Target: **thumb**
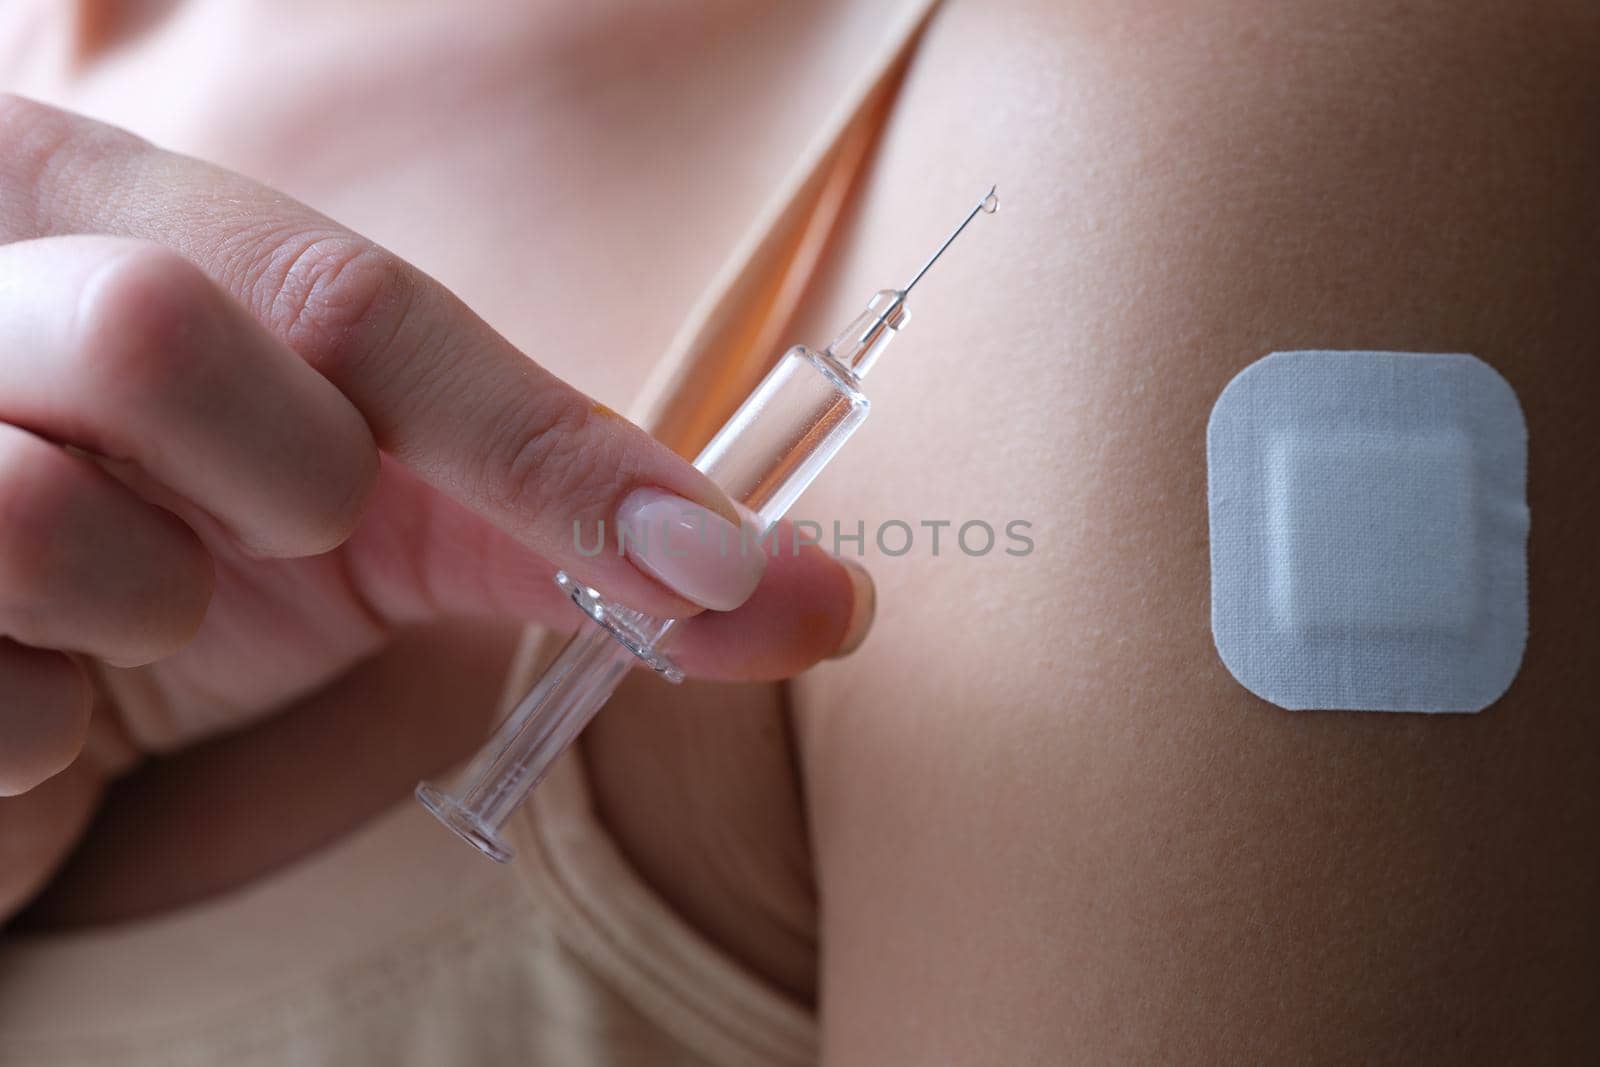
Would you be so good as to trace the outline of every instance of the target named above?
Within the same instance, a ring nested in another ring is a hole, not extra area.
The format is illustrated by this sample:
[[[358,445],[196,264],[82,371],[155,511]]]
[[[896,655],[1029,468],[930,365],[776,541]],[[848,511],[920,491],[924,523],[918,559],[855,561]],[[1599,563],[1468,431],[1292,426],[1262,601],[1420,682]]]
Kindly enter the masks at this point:
[[[561,630],[580,624],[582,615],[553,582],[555,567],[480,517],[434,491],[387,457],[368,518],[346,543],[347,573],[364,604],[389,624],[424,622],[443,616],[488,615],[537,621]],[[670,653],[690,675],[734,682],[790,677],[822,659],[844,655],[859,645],[873,617],[874,594],[871,580],[859,566],[846,567],[815,544],[803,542],[786,523],[769,540],[770,559],[756,594],[732,613],[708,612],[685,622]]]

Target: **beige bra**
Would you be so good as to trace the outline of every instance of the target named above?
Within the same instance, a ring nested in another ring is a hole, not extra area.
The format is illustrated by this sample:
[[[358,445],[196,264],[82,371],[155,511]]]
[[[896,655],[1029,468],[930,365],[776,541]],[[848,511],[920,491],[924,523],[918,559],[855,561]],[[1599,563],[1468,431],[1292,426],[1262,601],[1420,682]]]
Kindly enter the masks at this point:
[[[509,830],[518,854],[513,867],[499,867],[475,855],[409,801],[330,847],[233,893],[170,915],[77,933],[0,937],[0,1066],[119,1065],[385,1064],[734,1065],[749,1067],[815,1063],[816,1020],[711,946],[663,903],[626,863],[594,816],[580,760],[562,759]],[[936,0],[904,1],[876,56],[752,226],[645,385],[630,415],[683,454],[694,455],[765,371],[893,103],[901,73]],[[529,629],[509,672],[503,707],[526,691],[547,642],[543,631]]]

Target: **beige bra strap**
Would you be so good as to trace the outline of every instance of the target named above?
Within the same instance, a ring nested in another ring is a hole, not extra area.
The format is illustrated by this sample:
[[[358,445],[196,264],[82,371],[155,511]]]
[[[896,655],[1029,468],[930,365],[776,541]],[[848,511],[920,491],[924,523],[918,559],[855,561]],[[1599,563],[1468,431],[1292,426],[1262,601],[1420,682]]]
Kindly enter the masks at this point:
[[[811,1064],[818,1055],[814,1016],[744,970],[694,931],[639,878],[597,821],[580,760],[569,756],[561,760],[509,828],[519,871],[565,943],[654,1022],[710,1063],[731,1065]],[[883,42],[706,291],[629,410],[630,417],[687,457],[700,449],[776,359],[788,325],[886,122],[909,57],[938,0],[908,0]],[[501,710],[519,700],[561,642],[537,627],[530,627],[509,672]]]
[[[627,409],[629,418],[683,455],[692,457],[727,419],[779,356],[784,332],[816,270],[887,117],[915,45],[940,0],[907,0],[855,85],[846,92],[695,305]],[[512,662],[501,702],[501,712],[508,712],[559,646],[551,644],[543,627],[529,626]]]
[[[817,267],[889,113],[902,76],[921,33],[940,0],[907,0],[879,49],[747,231],[685,321],[628,408],[627,416],[684,456],[693,456],[726,420],[775,361],[786,329]],[[509,711],[557,649],[541,626],[529,626],[512,663],[501,702],[502,713]]]
[[[913,47],[938,0],[907,2],[859,80],[843,97],[700,299],[629,408],[629,417],[685,456],[693,456],[706,443],[781,354],[785,330],[811,280],[887,118]]]

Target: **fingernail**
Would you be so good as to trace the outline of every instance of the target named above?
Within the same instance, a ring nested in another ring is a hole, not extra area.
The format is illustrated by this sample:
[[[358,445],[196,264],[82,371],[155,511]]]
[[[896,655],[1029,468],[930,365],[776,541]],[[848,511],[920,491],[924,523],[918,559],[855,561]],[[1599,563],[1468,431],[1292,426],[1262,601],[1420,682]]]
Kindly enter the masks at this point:
[[[869,572],[860,563],[843,558],[839,558],[851,580],[854,596],[851,615],[840,647],[828,658],[833,659],[843,658],[855,652],[864,641],[871,628],[875,616],[876,600],[875,586]]]
[[[703,506],[660,489],[644,488],[632,491],[623,501],[617,513],[618,536],[622,538],[626,556],[638,567],[686,599],[711,610],[728,611],[738,607],[756,590],[767,561],[754,536],[743,536],[739,527]]]

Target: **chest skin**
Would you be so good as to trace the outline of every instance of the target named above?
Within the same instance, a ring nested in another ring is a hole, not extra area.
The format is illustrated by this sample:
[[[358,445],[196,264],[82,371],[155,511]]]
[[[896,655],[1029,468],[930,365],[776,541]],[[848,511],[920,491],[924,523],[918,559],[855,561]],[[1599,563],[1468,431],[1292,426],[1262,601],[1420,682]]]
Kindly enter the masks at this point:
[[[875,43],[862,13],[838,4],[751,7],[701,0],[663,6],[493,3],[351,3],[24,4],[0,12],[0,86],[123,126],[164,146],[224,165],[279,189],[383,244],[441,280],[534,359],[610,406],[623,410],[706,284],[834,104],[833,95]],[[482,734],[518,626],[474,624],[405,635],[404,651],[381,655],[301,705],[242,734],[175,756],[120,783],[72,862],[34,908],[30,922],[57,927],[157,913],[249,881],[403,799],[412,781],[469,752]],[[676,702],[681,713],[708,707],[743,724],[698,747],[697,803],[681,804],[683,786],[653,773],[656,742],[637,744],[627,708],[658,709],[663,694],[647,685],[627,687],[587,751],[600,809],[648,878],[717,941],[803,995],[811,983],[810,878],[782,706],[773,686],[721,687]],[[283,776],[335,781],[370,758],[378,734],[409,738],[377,771],[303,811],[286,811],[262,848],[237,848],[250,808],[232,801]],[[149,861],[151,856],[205,854],[207,842],[234,841],[221,868]],[[707,860],[706,824],[714,820],[717,839],[742,841],[738,864]],[[441,709],[437,680],[454,678],[472,706]],[[660,820],[664,795],[685,818]],[[365,709],[382,693],[382,721]],[[726,786],[739,803],[717,800]]]

